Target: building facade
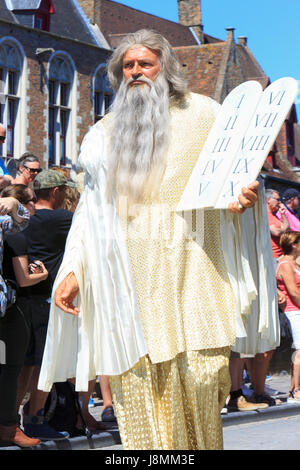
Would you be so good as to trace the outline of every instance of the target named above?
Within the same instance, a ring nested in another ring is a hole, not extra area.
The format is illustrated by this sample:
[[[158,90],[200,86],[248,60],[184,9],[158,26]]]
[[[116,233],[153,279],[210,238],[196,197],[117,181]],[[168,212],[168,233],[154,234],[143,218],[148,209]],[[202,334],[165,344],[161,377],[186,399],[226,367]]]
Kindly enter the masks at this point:
[[[0,120],[7,128],[7,139],[0,149],[0,153],[6,161],[19,158],[25,151],[33,153],[39,157],[43,167],[60,166],[68,168],[75,167],[82,138],[92,124],[102,117],[112,98],[112,93],[106,81],[106,65],[111,49],[99,31],[91,27],[83,11],[76,0],[0,0],[0,71],[1,89]]]
[[[247,80],[258,80],[264,88],[271,82],[249,49],[246,37],[234,38],[234,28],[227,28],[225,40],[211,36],[204,31],[200,0],[177,0],[179,23],[169,21],[110,0],[0,0],[0,121],[7,127],[7,140],[0,148],[0,153],[6,161],[19,158],[26,150],[39,156],[43,167],[59,166],[75,168],[82,139],[90,126],[104,115],[112,100],[113,95],[106,77],[106,64],[111,52],[127,33],[143,28],[155,29],[167,38],[175,50],[187,79],[190,90],[209,96],[221,103],[229,92],[237,85]],[[300,130],[295,110],[293,106],[261,172],[269,177],[300,184],[299,168],[300,160]]]
[[[179,23],[169,21],[127,6],[111,0],[78,0],[91,24],[98,25],[111,48],[116,47],[125,35],[142,28],[155,29],[166,37],[175,50],[187,79],[190,90],[210,97],[221,103],[230,91],[242,82],[249,80],[258,80],[264,88],[270,84],[270,80],[253,55],[249,47],[247,38],[243,36],[234,39],[234,28],[226,28],[226,36],[224,40],[211,36],[205,32],[201,8],[201,0],[177,0]],[[300,143],[300,129],[297,119],[295,107],[293,106],[269,155],[262,170],[262,174],[292,182],[296,184],[300,183]]]

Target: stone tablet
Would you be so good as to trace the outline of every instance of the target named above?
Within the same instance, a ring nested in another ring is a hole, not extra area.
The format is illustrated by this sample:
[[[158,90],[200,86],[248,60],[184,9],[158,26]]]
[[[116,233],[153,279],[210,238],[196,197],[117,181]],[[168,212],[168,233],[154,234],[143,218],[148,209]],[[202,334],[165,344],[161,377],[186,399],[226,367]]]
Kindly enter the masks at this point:
[[[241,192],[241,188],[256,180],[259,173],[271,149],[291,107],[295,100],[298,92],[298,82],[289,76],[275,81],[265,89],[249,126],[242,140],[240,148],[233,162],[231,171],[224,183],[222,193],[215,204],[215,208],[227,208],[229,203],[236,201],[238,196]]]
[[[194,209],[204,207],[214,207],[222,186],[222,182],[230,172],[232,167],[232,160],[237,153],[240,147],[242,139],[249,125],[249,122],[253,115],[256,109],[262,93],[262,86],[256,81],[248,81],[243,83],[230,92],[225,99],[222,105],[191,175],[177,208],[178,211]]]
[[[177,211],[189,210],[203,208],[227,208],[230,202],[236,201],[242,187],[247,185],[256,179],[267,156],[274,143],[282,125],[297,95],[298,89],[297,81],[289,77],[277,80],[262,92],[262,87],[258,82],[252,81],[245,82],[237,87],[227,96],[222,105],[186,187],[177,208]]]

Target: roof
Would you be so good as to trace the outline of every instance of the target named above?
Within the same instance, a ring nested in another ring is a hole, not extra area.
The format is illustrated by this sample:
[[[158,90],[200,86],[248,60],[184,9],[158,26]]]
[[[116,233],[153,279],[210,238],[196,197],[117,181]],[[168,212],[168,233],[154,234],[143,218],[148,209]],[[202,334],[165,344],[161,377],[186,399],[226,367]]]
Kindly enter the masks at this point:
[[[72,39],[101,47],[105,47],[105,45],[100,43],[99,36],[97,36],[91,27],[84,13],[76,0],[52,0],[55,12],[51,15],[50,28],[50,32],[56,35]],[[41,2],[37,0],[20,1],[14,0],[7,0],[7,5],[4,0],[0,0],[0,18],[15,24],[23,24],[26,26],[31,27],[32,22],[22,23],[23,19],[23,16],[17,14],[16,7],[22,5],[24,8],[36,6],[38,8]],[[14,7],[15,15],[8,7]],[[69,21],[65,21],[67,17]]]
[[[78,5],[78,1],[68,0],[53,0],[55,10],[55,14],[51,15],[50,32],[57,35],[75,39],[82,42],[90,43],[94,45],[98,45],[95,35],[94,35],[84,14]],[[67,17],[69,21],[65,21]]]
[[[199,44],[197,40],[189,27],[159,17],[110,0],[101,0],[99,10],[96,14],[96,18],[99,19],[98,24],[103,34],[112,47],[116,47],[125,35],[136,31],[140,29],[153,29],[164,35],[173,47],[193,45]],[[211,36],[207,36],[205,40],[208,42],[219,41]]]
[[[189,88],[192,92],[200,93],[213,98],[224,50],[225,43],[215,43],[198,46],[178,47],[174,49],[180,62],[183,67],[184,74],[188,82]]]
[[[206,44],[202,44],[198,46],[176,47],[175,50],[179,60],[183,67],[191,91],[198,92],[222,102],[229,92],[239,84],[248,80],[256,80],[260,82],[264,88],[271,82],[265,74],[247,46],[243,46],[234,42],[223,41]]]
[[[35,10],[39,8],[40,6],[41,0],[5,0],[8,9],[13,10]]]

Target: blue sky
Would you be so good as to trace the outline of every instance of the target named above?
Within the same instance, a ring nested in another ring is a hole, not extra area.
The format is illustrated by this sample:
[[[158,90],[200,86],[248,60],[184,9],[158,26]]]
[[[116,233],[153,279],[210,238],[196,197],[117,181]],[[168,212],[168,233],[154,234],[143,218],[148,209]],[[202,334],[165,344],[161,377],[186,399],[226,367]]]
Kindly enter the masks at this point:
[[[273,81],[284,76],[291,76],[300,82],[300,0],[201,0],[202,8],[202,20],[204,27],[204,32],[221,39],[226,39],[226,27],[235,27],[235,41],[240,36],[248,36],[248,46],[264,71]],[[117,0],[122,4],[177,22],[178,18],[177,9],[177,0]],[[300,92],[297,98],[296,106],[298,119],[300,123]]]

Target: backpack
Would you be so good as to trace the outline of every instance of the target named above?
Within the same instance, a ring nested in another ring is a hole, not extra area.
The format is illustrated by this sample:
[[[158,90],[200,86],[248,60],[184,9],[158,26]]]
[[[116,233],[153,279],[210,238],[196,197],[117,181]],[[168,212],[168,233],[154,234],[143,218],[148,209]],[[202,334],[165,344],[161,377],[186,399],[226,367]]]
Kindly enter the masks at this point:
[[[65,382],[60,382],[54,383],[46,401],[45,408],[45,418],[47,419],[50,426],[57,431],[65,431],[69,433],[71,437],[86,435],[86,425],[82,416],[79,398],[74,386],[71,382],[67,381]],[[78,419],[80,416],[83,427],[83,429],[78,429],[76,426]]]

